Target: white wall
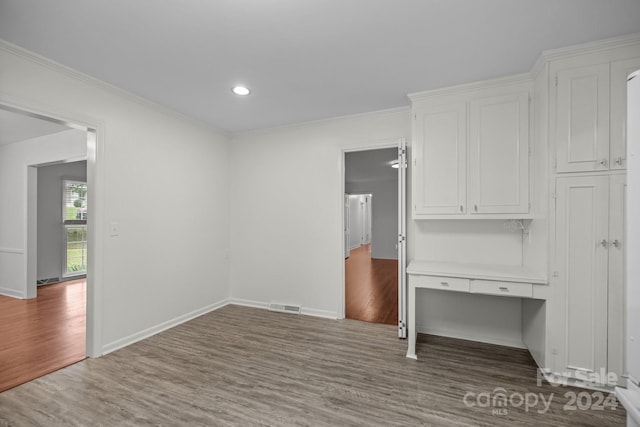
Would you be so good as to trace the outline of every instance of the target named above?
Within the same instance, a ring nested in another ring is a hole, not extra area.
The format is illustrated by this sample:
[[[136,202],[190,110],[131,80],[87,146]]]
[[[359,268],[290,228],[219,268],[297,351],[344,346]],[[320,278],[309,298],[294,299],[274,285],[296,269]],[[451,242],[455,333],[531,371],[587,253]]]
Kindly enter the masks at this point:
[[[349,195],[349,246],[351,250],[361,246],[364,242],[364,237],[365,217],[366,213],[365,208],[365,196],[361,195]]]
[[[62,221],[63,204],[62,200],[63,184],[63,179],[75,179],[86,182],[86,161],[56,164],[39,167],[37,171],[38,178],[37,195],[37,279],[62,278],[64,258],[64,237]]]
[[[27,287],[27,200],[28,166],[69,159],[76,159],[86,157],[87,141],[86,132],[75,130],[70,130],[63,132],[31,139],[26,141],[0,146],[0,215],[0,293],[20,298],[35,297],[31,294],[35,288],[34,282],[29,293]],[[35,279],[35,271],[31,274]]]
[[[358,116],[242,134],[235,137],[231,148],[232,178],[232,263],[231,286],[233,299],[261,306],[271,301],[298,303],[310,313],[331,316],[341,316],[343,300],[341,294],[343,255],[341,219],[343,202],[340,165],[343,150],[406,137],[410,141],[410,113],[409,109]],[[408,242],[409,258],[519,265],[522,261],[521,234],[508,231],[501,221],[415,221],[408,220]],[[520,299],[420,292],[418,300],[418,330],[522,346]],[[305,192],[315,195],[307,205],[296,204],[294,195]],[[481,313],[470,320],[468,313]]]
[[[95,173],[96,188],[92,190],[93,221],[97,228],[95,244],[100,257],[89,261],[95,275],[94,289],[89,289],[89,298],[98,319],[94,334],[98,335],[95,352],[112,350],[223,303],[229,296],[229,265],[225,258],[229,245],[229,154],[227,137],[206,126],[78,74],[4,44],[0,44],[0,102],[29,107],[45,114],[95,125],[98,129],[98,158]],[[23,232],[4,238],[2,246],[22,248]],[[109,236],[110,222],[119,223],[119,236]],[[93,178],[90,165],[89,182]]]
[[[343,304],[342,286],[344,262],[342,241],[343,197],[344,186],[342,174],[343,150],[373,145],[387,145],[402,137],[409,137],[410,116],[408,109],[404,109],[242,134],[234,138],[231,145],[231,197],[232,219],[231,288],[234,299],[261,305],[273,301],[301,304],[304,312],[333,317],[341,316]],[[310,194],[307,204],[298,203],[297,194]]]
[[[368,182],[346,183],[346,188],[348,193],[368,193],[372,194],[371,253],[372,258],[387,259],[397,259],[398,211],[397,207],[398,201],[398,185],[397,180],[374,181]]]

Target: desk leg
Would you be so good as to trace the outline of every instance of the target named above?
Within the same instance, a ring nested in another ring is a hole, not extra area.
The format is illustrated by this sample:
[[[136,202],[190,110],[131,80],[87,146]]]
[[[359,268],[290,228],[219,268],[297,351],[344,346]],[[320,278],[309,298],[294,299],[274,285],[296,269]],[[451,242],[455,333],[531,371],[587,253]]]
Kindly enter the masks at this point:
[[[416,345],[417,333],[415,325],[416,321],[416,289],[415,285],[409,284],[408,289],[407,301],[408,321],[408,332],[407,330],[408,338],[408,348],[406,356],[408,358],[417,359],[416,350],[415,352]]]

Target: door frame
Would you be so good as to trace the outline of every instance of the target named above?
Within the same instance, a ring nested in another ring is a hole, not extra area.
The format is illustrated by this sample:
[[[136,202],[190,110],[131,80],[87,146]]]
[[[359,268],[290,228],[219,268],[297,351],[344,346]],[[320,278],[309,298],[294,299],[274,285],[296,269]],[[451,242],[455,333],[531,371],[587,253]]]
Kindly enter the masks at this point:
[[[105,194],[104,183],[104,146],[105,124],[101,121],[78,112],[72,112],[56,110],[52,111],[50,106],[43,106],[37,103],[0,94],[0,108],[20,114],[60,124],[87,132],[87,186],[92,195],[92,215],[87,221],[88,256],[86,298],[86,357],[98,357],[102,355],[102,325],[103,315],[101,302],[103,297],[103,260],[104,237],[98,230],[103,230],[106,226],[103,203]],[[27,208],[27,229],[25,233],[27,268],[25,288],[25,295],[36,296],[37,246],[36,228]],[[28,173],[35,177],[36,171],[33,166],[28,166]]]
[[[341,286],[339,286],[338,303],[338,319],[344,319],[346,310],[345,287],[345,259],[344,257],[345,243],[344,195],[346,194],[345,179],[345,168],[346,164],[345,157],[346,153],[353,152],[366,151],[389,148],[399,148],[404,147],[406,157],[406,144],[404,136],[375,142],[374,141],[342,146],[340,154],[340,187],[338,195],[340,210],[341,225],[340,232],[340,265],[339,270],[341,273]],[[406,289],[401,289],[406,286],[406,229],[404,242],[398,244],[398,252],[402,251],[405,259],[402,263],[399,258],[398,267],[398,284],[399,294],[404,290],[402,293],[406,298]],[[407,166],[404,169],[405,178],[402,183],[397,184],[404,186],[404,194],[399,194],[398,207],[403,217],[399,218],[399,228],[406,225],[406,176]],[[402,314],[402,307],[406,308],[406,300],[404,302],[399,296],[399,316],[404,317],[404,323],[406,326],[406,312]],[[402,332],[402,328],[399,328],[399,338],[407,337]],[[402,201],[404,201],[404,206],[401,207]],[[405,281],[400,279],[405,277]]]

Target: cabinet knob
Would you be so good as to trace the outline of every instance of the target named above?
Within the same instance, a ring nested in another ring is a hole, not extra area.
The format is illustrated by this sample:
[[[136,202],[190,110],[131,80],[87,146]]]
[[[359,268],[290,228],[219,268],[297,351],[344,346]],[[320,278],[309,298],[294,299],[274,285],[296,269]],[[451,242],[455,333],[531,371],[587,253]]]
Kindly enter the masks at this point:
[[[622,245],[620,241],[616,239],[612,241],[611,244],[613,246],[616,248],[620,248]]]
[[[607,159],[603,159],[599,161],[599,164],[604,167],[607,165]]]
[[[608,245],[608,243],[606,239],[602,239],[599,243],[602,247],[606,248]]]

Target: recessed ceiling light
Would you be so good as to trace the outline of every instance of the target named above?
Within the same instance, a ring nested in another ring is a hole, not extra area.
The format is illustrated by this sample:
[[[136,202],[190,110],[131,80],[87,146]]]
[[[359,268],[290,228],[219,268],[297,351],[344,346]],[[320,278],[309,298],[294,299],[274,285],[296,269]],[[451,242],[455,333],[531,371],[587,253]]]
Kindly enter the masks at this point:
[[[235,86],[232,88],[232,92],[237,95],[244,96],[249,95],[251,91],[247,88],[243,86]]]

